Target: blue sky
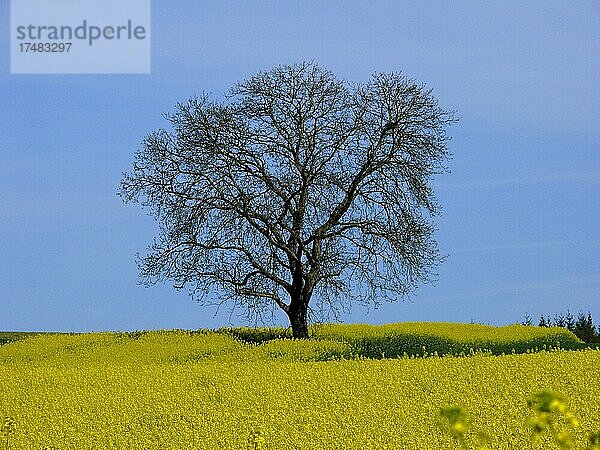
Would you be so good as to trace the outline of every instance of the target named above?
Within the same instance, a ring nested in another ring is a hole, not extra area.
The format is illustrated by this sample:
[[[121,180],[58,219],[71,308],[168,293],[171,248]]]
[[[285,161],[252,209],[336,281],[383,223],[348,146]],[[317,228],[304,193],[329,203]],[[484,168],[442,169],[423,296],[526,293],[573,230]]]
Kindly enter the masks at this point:
[[[413,320],[476,322],[503,324],[521,321],[526,311],[535,316],[588,309],[600,322],[600,2],[587,2],[384,2],[337,1],[243,2],[152,2],[152,73],[148,75],[11,75],[8,44],[9,1],[0,1],[0,172],[0,330],[47,330],[72,331],[215,327],[243,321],[235,314],[202,307],[168,285],[139,287],[134,254],[143,252],[156,233],[157,225],[138,205],[124,205],[116,195],[121,173],[128,170],[144,135],[167,124],[161,115],[196,93],[208,91],[219,97],[235,82],[275,65],[313,59],[347,81],[365,81],[373,71],[400,71],[429,85],[444,108],[457,109],[463,120],[451,128],[452,172],[433,181],[444,214],[437,221],[437,242],[449,260],[439,268],[438,283],[418,289],[410,302],[389,303],[368,312],[357,305],[343,316],[346,321],[376,323]]]

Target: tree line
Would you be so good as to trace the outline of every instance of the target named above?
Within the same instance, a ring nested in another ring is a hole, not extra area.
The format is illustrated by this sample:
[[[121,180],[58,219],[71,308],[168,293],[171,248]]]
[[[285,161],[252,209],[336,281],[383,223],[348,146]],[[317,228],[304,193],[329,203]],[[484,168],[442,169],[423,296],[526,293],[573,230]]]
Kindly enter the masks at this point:
[[[556,326],[565,328],[575,334],[578,338],[587,343],[596,342],[600,342],[600,327],[595,326],[592,316],[590,312],[586,314],[580,311],[576,320],[571,311],[567,310],[566,314],[560,313],[553,317],[541,315],[539,320],[537,326],[544,327]],[[530,315],[526,312],[522,324],[528,326],[534,326],[534,322]]]

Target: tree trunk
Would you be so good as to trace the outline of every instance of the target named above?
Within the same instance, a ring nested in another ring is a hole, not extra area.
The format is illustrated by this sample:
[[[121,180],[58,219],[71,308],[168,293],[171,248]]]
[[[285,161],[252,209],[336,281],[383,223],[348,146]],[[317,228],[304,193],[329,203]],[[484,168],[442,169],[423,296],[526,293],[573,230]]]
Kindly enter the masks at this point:
[[[294,338],[301,339],[309,339],[308,331],[307,314],[308,305],[303,302],[293,302],[288,314],[292,330],[292,334]]]

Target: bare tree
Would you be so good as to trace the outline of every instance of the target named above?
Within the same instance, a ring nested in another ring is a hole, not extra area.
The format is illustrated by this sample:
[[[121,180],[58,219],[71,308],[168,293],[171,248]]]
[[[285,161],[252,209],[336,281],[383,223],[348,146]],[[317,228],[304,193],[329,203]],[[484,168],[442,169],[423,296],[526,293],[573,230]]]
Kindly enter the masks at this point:
[[[125,201],[136,201],[149,208],[160,224],[160,234],[140,263],[141,276],[148,285],[169,278],[177,289],[188,286],[198,301],[217,299],[243,308],[250,318],[257,318],[279,306],[288,316],[294,337],[307,338],[309,313],[321,314],[336,313],[346,299],[369,304],[401,298],[409,294],[420,282],[431,281],[431,270],[440,260],[431,219],[439,210],[429,183],[433,175],[444,172],[448,138],[445,128],[455,120],[452,112],[442,110],[428,89],[398,73],[376,74],[365,84],[351,84],[337,79],[331,72],[307,62],[264,71],[234,86],[224,102],[217,102],[205,95],[177,105],[175,113],[167,115],[172,131],[160,129],[147,136],[135,157],[132,172],[123,176],[120,193]]]

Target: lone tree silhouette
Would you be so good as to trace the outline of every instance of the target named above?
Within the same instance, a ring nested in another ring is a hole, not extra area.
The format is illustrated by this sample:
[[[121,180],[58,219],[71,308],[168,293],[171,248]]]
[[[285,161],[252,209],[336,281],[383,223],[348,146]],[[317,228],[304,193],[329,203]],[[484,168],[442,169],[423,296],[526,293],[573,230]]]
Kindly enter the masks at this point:
[[[445,171],[444,163],[448,156],[446,127],[456,120],[452,112],[441,109],[429,89],[398,73],[376,73],[367,83],[353,84],[337,79],[332,73],[311,62],[285,65],[260,73],[234,86],[224,102],[211,100],[207,94],[176,105],[176,112],[166,115],[173,130],[160,129],[148,135],[136,155],[131,172],[122,176],[120,193],[124,200],[142,203],[160,223],[160,233],[139,263],[142,279],[147,285],[170,279],[178,289],[189,287],[193,298],[203,303],[215,302],[243,308],[248,318],[258,320],[280,308],[288,315],[294,337],[307,338],[309,317],[337,316],[346,301],[355,301],[369,305],[405,297],[421,282],[431,281],[432,269],[441,259],[434,239],[432,219],[439,210],[430,183],[432,176]]]

